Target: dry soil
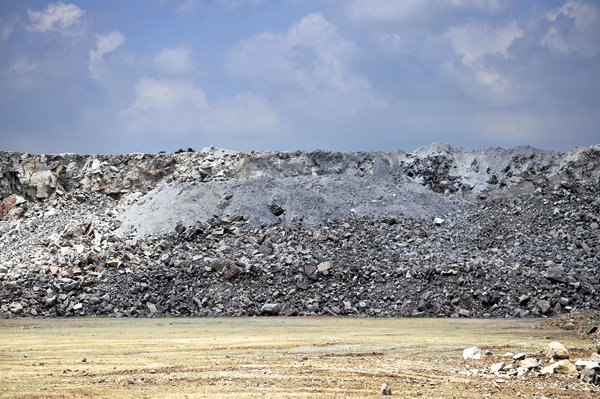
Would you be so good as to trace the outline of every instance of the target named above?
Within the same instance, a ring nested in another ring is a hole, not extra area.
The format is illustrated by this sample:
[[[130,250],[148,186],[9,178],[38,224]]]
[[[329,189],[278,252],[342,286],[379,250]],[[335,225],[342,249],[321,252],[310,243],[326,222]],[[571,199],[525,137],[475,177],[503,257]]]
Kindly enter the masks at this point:
[[[258,398],[372,398],[381,397],[380,388],[385,381],[392,387],[392,397],[411,398],[530,398],[543,395],[552,398],[599,398],[600,389],[581,383],[576,377],[563,375],[504,377],[489,374],[484,370],[495,362],[512,359],[502,356],[507,352],[526,352],[530,355],[544,358],[540,351],[550,340],[559,340],[570,349],[572,357],[590,357],[593,342],[566,336],[567,332],[545,328],[540,330],[536,320],[380,319],[314,318],[236,318],[232,319],[22,319],[0,320],[0,397],[21,398],[119,397],[130,398]],[[479,360],[466,362],[462,358],[462,349],[473,345],[494,353]]]

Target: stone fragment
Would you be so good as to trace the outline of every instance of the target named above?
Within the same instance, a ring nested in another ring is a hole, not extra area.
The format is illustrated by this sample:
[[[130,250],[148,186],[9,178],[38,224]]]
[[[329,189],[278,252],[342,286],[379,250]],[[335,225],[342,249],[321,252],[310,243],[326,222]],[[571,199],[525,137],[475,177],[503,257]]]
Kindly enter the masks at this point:
[[[574,364],[567,359],[563,359],[542,368],[540,371],[541,374],[577,374],[577,370]]]
[[[581,381],[590,384],[597,384],[598,382],[598,371],[594,369],[587,369],[588,368],[581,370],[580,375],[580,377]]]
[[[228,266],[225,270],[225,278],[229,280],[236,276],[240,271],[238,267],[233,263],[232,263],[228,265]]]
[[[480,348],[476,346],[472,346],[463,350],[463,359],[467,360],[474,359],[480,359],[481,357],[481,350]]]
[[[577,360],[575,363],[575,368],[576,366],[577,370],[590,369],[600,370],[600,363],[589,360]]]
[[[23,310],[23,305],[19,302],[12,302],[8,307],[11,313],[18,314]]]
[[[550,302],[546,300],[537,300],[537,306],[542,314],[546,314],[551,308]]]
[[[504,367],[505,363],[503,362],[498,362],[500,363],[496,363],[490,366],[489,371],[493,374],[499,372]]]
[[[312,264],[306,264],[304,268],[304,272],[306,276],[314,280],[316,280],[318,276],[318,270],[316,266]]]
[[[514,361],[515,360],[521,360],[525,359],[526,355],[526,353],[522,352],[517,354],[512,357]]]
[[[523,294],[518,298],[520,306],[521,305],[525,305],[529,302],[530,298],[530,296],[526,294]]]
[[[436,217],[435,219],[434,217],[433,223],[436,225],[441,225],[446,221],[442,218]]]
[[[175,230],[177,234],[181,235],[186,229],[185,225],[181,222],[178,222],[176,225]]]
[[[317,270],[322,273],[329,270],[332,266],[331,262],[322,262],[317,265]]]
[[[388,383],[383,383],[381,389],[381,394],[385,396],[389,396],[392,395],[391,387],[390,387]]]
[[[557,266],[551,266],[546,270],[545,275],[545,277],[551,281],[556,282],[560,282],[562,283],[566,282],[566,275],[563,269]]]
[[[520,366],[527,369],[531,369],[541,367],[543,363],[539,360],[535,358],[525,358],[520,362]]]
[[[275,200],[273,200],[268,206],[269,211],[275,216],[279,216],[283,214],[285,211],[284,209],[275,202]]]
[[[147,301],[146,306],[151,314],[157,313],[158,310],[156,305],[154,303],[148,302]]]
[[[557,365],[554,369],[555,374],[556,373],[563,374],[577,374],[577,370],[574,364],[567,359],[563,359],[555,363]]]
[[[561,359],[569,359],[569,353],[566,347],[562,344],[558,342],[554,341],[549,343],[546,348],[545,352],[548,358],[552,358],[556,360]]]
[[[278,315],[281,309],[281,305],[277,303],[266,303],[261,306],[260,311],[261,314],[272,315]]]

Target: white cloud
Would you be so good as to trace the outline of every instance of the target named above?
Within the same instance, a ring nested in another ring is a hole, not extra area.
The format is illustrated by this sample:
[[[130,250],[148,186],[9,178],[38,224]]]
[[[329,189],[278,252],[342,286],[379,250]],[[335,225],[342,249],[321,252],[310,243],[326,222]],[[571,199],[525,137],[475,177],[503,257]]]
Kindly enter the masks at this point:
[[[89,55],[89,68],[93,78],[97,79],[98,75],[97,72],[98,66],[102,64],[105,55],[112,52],[122,45],[125,39],[125,38],[119,31],[114,31],[106,34],[97,36],[96,45],[96,49],[90,50]]]
[[[461,62],[464,68],[457,67],[451,63],[446,63],[443,68],[463,86],[473,93],[478,92],[471,87],[470,80],[474,81],[490,90],[495,97],[494,102],[502,102],[510,100],[512,84],[506,77],[489,63],[486,57],[496,55],[500,55],[505,58],[510,58],[508,51],[514,40],[523,36],[524,32],[517,25],[515,21],[502,28],[498,29],[485,24],[468,23],[462,26],[450,28],[446,34],[452,45],[456,54],[461,56]]]
[[[176,48],[172,49],[164,49],[154,56],[153,63],[155,68],[162,73],[174,75],[183,75],[191,72],[194,70],[194,66],[191,60],[191,51],[186,48]]]
[[[547,15],[548,20],[555,21],[561,16],[573,19],[577,28],[583,28],[597,22],[600,18],[600,13],[597,5],[573,0],[569,0],[561,7],[550,11]]]
[[[280,125],[279,119],[264,99],[247,93],[243,93],[231,98],[227,97],[220,98],[213,104],[208,103],[204,92],[191,81],[176,79],[163,79],[143,78],[135,86],[135,99],[132,105],[120,112],[120,116],[130,130],[137,133],[162,135],[215,134],[241,135],[251,132],[267,132],[272,131]]]
[[[25,73],[35,71],[39,69],[39,65],[35,62],[30,61],[27,57],[21,57],[14,62],[8,69],[8,73]]]
[[[457,54],[462,55],[462,63],[467,66],[472,66],[482,61],[486,55],[499,54],[507,58],[509,57],[507,51],[515,39],[522,37],[524,32],[514,22],[500,29],[494,28],[486,24],[469,23],[463,26],[450,28],[447,34]]]
[[[408,21],[416,17],[420,17],[434,15],[443,14],[452,9],[464,9],[468,8],[490,13],[497,12],[501,7],[500,0],[395,0],[352,0],[345,3],[344,9],[351,19],[362,22],[377,22]]]
[[[55,31],[66,36],[79,34],[72,29],[83,15],[85,11],[74,4],[65,4],[61,1],[56,3],[50,3],[43,11],[34,11],[29,8],[27,12],[31,24],[27,26],[27,30],[36,32]]]
[[[171,111],[174,109],[182,107],[189,107],[198,109],[207,107],[207,102],[204,92],[189,82],[181,80],[159,80],[148,78],[144,78],[136,84],[135,89],[136,100],[130,108],[124,112],[146,111],[150,110],[161,111]]]
[[[194,10],[203,7],[216,7],[230,9],[235,9],[246,6],[256,6],[265,3],[265,0],[182,0],[176,2],[176,9],[181,12],[185,12]]]
[[[559,53],[566,54],[572,52],[578,53],[585,56],[593,56],[599,52],[598,37],[600,37],[600,9],[597,4],[573,0],[569,0],[562,7],[554,9],[547,13],[546,18],[551,24],[546,34],[541,40],[541,44]]]
[[[350,66],[355,49],[354,43],[343,38],[338,32],[336,26],[330,23],[318,12],[305,17],[282,33],[265,32],[240,43],[233,48],[227,60],[227,67],[230,72],[239,77],[246,79],[250,85],[277,98],[277,102],[287,99],[295,105],[302,103],[308,113],[316,110],[329,114],[334,110],[344,114],[351,114],[362,107],[376,103],[369,81],[353,72]],[[294,107],[300,111],[303,107]]]
[[[6,41],[11,35],[14,31],[21,18],[17,16],[10,17],[4,18],[0,16],[0,27],[1,25],[0,34],[0,42]]]

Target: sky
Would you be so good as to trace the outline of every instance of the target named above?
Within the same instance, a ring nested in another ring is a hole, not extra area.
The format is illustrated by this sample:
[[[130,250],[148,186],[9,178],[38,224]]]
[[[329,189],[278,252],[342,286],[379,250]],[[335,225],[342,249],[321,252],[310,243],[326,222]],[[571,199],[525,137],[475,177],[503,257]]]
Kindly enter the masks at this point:
[[[412,150],[435,141],[469,149],[493,146],[510,147],[526,145],[563,152],[580,145],[600,144],[600,1],[596,0],[218,0],[164,0],[32,1],[0,0],[0,150],[45,153],[119,153],[171,151],[212,146],[234,150],[333,150],[337,151]]]

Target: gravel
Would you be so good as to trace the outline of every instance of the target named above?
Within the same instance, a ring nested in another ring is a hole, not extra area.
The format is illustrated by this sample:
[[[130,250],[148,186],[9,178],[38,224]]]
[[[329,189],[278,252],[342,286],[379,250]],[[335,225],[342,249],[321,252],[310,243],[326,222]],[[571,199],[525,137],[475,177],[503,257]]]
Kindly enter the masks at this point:
[[[600,146],[581,147],[564,154],[525,148],[467,151],[436,143],[415,152],[395,151],[390,153],[268,152],[239,153],[210,148],[198,153],[106,155],[0,153],[0,317],[31,316],[55,317],[80,316],[143,317],[166,316],[332,315],[387,317],[546,317],[569,314],[578,309],[599,310],[600,268]]]

